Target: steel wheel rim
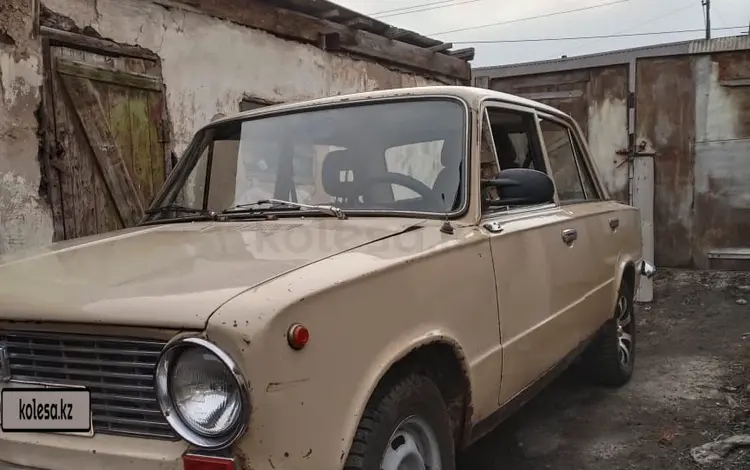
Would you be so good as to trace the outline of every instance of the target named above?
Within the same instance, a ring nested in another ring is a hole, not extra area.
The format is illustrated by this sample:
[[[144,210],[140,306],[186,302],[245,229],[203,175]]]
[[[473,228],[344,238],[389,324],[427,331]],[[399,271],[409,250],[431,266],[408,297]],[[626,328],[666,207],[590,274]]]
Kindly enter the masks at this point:
[[[627,298],[623,294],[618,298],[616,315],[617,335],[618,356],[621,366],[628,368],[632,364],[634,324],[631,305]]]
[[[389,441],[380,464],[380,470],[438,470],[442,468],[438,441],[435,433],[429,424],[422,417],[412,416],[400,422]]]

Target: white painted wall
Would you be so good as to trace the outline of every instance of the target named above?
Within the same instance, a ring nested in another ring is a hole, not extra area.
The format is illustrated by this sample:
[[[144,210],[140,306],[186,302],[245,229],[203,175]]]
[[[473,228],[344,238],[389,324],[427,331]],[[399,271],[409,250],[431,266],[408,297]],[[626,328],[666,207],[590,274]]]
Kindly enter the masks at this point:
[[[32,38],[34,13],[32,0],[2,0],[3,6],[0,10],[0,31],[7,35],[6,41],[0,41],[0,255],[31,245],[39,245],[51,240],[53,231],[50,210],[39,196],[41,175],[37,157],[39,144],[37,136],[38,128],[36,113],[41,99],[39,90],[42,80],[40,65],[40,43]]]

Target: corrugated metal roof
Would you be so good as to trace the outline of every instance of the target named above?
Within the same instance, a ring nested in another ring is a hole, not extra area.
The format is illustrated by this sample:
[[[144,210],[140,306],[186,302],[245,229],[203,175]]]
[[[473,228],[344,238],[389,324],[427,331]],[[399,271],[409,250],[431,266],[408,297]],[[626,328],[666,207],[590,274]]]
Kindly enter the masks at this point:
[[[750,50],[750,35],[725,37],[706,40],[693,40],[611,51],[581,56],[549,60],[496,66],[472,68],[472,77],[480,77],[497,78],[547,73],[624,64],[639,58],[697,54],[743,50]]]
[[[366,31],[377,35],[448,55],[454,56],[467,61],[474,60],[475,48],[467,48],[452,50],[452,44],[424,36],[415,32],[396,27],[327,0],[265,0],[278,8],[282,8],[340,24],[356,29]]]

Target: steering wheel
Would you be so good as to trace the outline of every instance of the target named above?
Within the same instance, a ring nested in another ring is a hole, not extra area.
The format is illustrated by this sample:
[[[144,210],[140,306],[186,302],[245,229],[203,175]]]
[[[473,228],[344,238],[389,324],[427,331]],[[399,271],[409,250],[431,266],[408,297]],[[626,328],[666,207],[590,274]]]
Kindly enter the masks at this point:
[[[359,195],[364,196],[373,185],[380,184],[393,184],[404,187],[413,191],[420,195],[423,199],[427,200],[435,204],[435,207],[445,207],[441,197],[435,193],[433,189],[420,181],[410,176],[400,173],[388,172],[382,175],[369,178],[363,182],[363,186],[359,191]],[[449,209],[453,206],[453,201],[450,201]]]

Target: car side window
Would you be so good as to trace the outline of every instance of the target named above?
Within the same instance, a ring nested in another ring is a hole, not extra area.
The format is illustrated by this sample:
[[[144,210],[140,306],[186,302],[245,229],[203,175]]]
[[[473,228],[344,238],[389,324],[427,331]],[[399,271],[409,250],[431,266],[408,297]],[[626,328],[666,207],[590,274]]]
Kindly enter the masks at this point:
[[[546,172],[545,165],[538,136],[534,113],[511,110],[499,107],[487,107],[483,120],[481,142],[481,180],[493,179],[499,176],[501,171],[514,168],[522,168],[533,169]],[[486,188],[483,192],[483,212],[505,211],[507,207],[491,207],[491,202],[498,200],[498,194],[496,188]]]
[[[560,202],[573,202],[586,200],[586,196],[573,143],[571,134],[567,126],[554,121],[542,118],[540,124],[542,131],[542,136],[550,164],[550,172],[555,184]]]
[[[579,138],[573,133],[571,133],[572,138],[584,189],[587,200],[601,200],[601,198],[591,172],[588,168],[585,163],[583,149]]]
[[[494,146],[496,150],[499,164],[501,170],[512,168],[526,168],[545,172],[545,165],[538,145],[537,132],[533,114],[498,108],[488,108],[487,113],[490,124]]]

